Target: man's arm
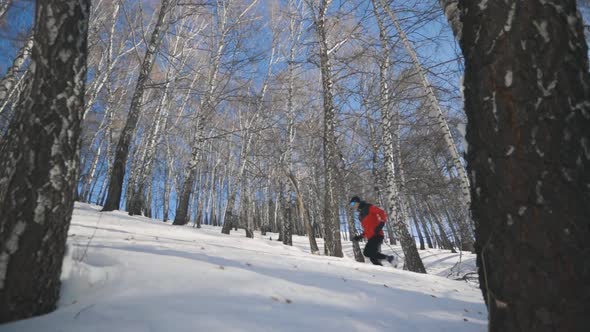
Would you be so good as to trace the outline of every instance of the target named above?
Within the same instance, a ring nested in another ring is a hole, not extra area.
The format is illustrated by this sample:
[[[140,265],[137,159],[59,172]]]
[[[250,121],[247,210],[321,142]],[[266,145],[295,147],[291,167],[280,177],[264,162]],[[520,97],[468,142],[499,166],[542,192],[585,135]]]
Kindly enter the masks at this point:
[[[379,222],[386,222],[387,218],[385,211],[379,208],[375,207]]]
[[[379,233],[383,228],[385,224],[387,215],[386,215],[385,211],[381,209],[374,206],[372,206],[372,211],[376,216],[379,223],[378,224],[375,228],[375,234],[378,235]]]

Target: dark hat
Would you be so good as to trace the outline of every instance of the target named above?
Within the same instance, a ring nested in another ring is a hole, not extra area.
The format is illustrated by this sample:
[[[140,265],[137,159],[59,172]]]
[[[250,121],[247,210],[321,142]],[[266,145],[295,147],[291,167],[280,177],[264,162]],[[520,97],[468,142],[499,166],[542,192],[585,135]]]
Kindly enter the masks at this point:
[[[350,201],[350,203],[357,203],[361,201],[360,197],[357,196],[353,196]]]

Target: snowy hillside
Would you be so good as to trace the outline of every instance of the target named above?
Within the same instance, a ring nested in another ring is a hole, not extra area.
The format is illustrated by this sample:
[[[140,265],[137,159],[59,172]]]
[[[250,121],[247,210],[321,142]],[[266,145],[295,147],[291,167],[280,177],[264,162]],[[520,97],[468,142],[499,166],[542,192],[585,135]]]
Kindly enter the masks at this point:
[[[0,331],[42,331],[46,332],[79,331],[325,331],[485,331],[487,327],[486,311],[479,289],[465,283],[433,275],[420,275],[392,268],[356,263],[351,257],[339,258],[313,256],[308,253],[306,238],[294,237],[295,246],[289,248],[269,239],[272,235],[247,240],[240,231],[229,236],[220,234],[219,228],[196,229],[189,227],[178,227],[141,217],[129,217],[125,212],[99,213],[98,207],[77,203],[69,235],[69,256],[64,267],[62,295],[59,309],[52,314],[0,326]],[[458,259],[457,255],[431,250],[422,253],[428,269],[435,274],[447,276]],[[463,255],[463,266],[473,265],[473,257]],[[346,253],[350,256],[350,248],[346,246]]]

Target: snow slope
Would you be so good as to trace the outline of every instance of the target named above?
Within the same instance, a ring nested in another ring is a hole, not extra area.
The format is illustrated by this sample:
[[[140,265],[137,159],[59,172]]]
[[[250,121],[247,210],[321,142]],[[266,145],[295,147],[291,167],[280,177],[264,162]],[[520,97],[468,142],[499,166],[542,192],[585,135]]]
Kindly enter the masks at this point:
[[[96,206],[76,204],[68,241],[69,251],[64,264],[62,297],[58,310],[47,315],[0,326],[0,332],[17,331],[67,332],[72,331],[176,331],[416,331],[486,331],[486,310],[478,289],[466,283],[432,275],[420,275],[389,267],[379,267],[354,262],[350,257],[338,258],[309,255],[305,238],[296,237],[294,247],[288,247],[257,234],[257,239],[247,239],[242,232],[234,232],[229,236],[220,234],[220,228],[206,227],[202,229],[174,226],[142,217],[130,217],[123,212],[99,213]],[[437,274],[447,275],[457,258],[451,254],[432,250],[425,253],[425,264]]]

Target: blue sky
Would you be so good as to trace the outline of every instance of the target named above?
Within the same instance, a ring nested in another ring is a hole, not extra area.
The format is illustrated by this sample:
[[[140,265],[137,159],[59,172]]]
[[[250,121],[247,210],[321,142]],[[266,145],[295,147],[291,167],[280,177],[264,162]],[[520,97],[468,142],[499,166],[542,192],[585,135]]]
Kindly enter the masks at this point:
[[[30,1],[16,0],[10,8],[0,25],[0,73],[5,73],[7,69],[11,64],[14,57],[17,52],[19,47],[26,38],[26,36],[33,23],[34,11],[34,1]]]

